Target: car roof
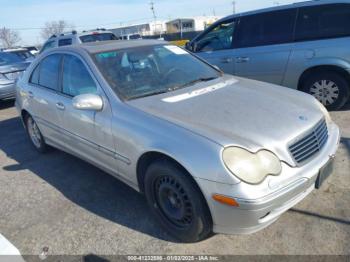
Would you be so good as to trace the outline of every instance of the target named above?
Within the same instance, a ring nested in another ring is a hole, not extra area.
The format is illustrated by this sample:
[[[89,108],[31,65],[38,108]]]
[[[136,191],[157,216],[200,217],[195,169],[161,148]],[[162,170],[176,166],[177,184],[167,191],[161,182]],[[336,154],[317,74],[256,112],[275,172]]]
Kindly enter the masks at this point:
[[[112,41],[107,41],[93,42],[85,43],[78,45],[71,46],[72,48],[79,49],[83,49],[92,54],[114,50],[139,47],[146,46],[158,45],[167,43],[166,41],[158,40],[130,40],[126,41],[122,40],[110,40]]]
[[[268,12],[272,11],[283,10],[293,8],[303,7],[310,6],[315,6],[327,4],[339,4],[346,3],[350,4],[350,0],[313,0],[309,1],[306,1],[289,4],[266,8],[250,11],[234,14],[223,18],[218,21],[218,22],[229,19],[237,17],[255,14]]]

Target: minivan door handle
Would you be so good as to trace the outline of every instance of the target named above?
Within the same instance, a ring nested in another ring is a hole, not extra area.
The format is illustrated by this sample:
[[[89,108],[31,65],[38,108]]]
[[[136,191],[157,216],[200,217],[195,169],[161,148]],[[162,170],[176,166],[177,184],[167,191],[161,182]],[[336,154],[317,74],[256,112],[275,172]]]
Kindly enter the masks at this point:
[[[34,96],[33,92],[32,91],[28,91],[28,96],[29,98],[33,98]]]
[[[63,103],[59,102],[57,103],[56,104],[56,108],[60,110],[65,110],[65,105],[64,107]]]
[[[236,63],[246,63],[250,61],[250,58],[248,57],[237,57],[236,59]]]

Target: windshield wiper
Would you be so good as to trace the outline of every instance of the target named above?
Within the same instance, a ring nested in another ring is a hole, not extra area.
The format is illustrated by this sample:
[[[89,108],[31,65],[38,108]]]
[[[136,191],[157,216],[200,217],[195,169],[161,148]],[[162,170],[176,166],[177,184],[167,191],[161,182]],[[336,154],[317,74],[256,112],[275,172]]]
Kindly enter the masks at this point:
[[[187,83],[183,85],[174,87],[170,89],[168,89],[172,91],[176,90],[186,87],[193,85],[199,82],[205,82],[213,80],[219,78],[217,77],[205,77],[207,78],[202,78],[196,79]]]
[[[196,83],[201,82],[205,82],[219,78],[217,77],[208,77],[206,78],[202,78],[196,79],[187,83],[183,85],[170,88],[160,90],[152,92],[150,92],[137,96],[132,96],[126,99],[129,100],[136,99],[161,94],[180,89],[185,87],[190,86]]]
[[[155,95],[166,93],[170,90],[166,89],[165,90],[163,89],[164,90],[159,90],[154,92],[150,92],[137,96],[133,96],[128,98],[128,100],[142,98]]]

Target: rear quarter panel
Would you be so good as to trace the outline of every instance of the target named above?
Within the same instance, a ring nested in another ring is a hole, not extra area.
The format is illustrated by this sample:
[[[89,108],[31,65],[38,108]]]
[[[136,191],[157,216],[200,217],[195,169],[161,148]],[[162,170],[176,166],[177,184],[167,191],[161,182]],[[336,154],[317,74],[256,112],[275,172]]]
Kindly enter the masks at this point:
[[[320,40],[300,42],[296,43],[294,48],[291,53],[285,76],[282,85],[292,88],[297,89],[300,77],[308,69],[318,66],[337,66],[346,70],[350,70],[350,37],[343,37],[345,38],[340,38]]]

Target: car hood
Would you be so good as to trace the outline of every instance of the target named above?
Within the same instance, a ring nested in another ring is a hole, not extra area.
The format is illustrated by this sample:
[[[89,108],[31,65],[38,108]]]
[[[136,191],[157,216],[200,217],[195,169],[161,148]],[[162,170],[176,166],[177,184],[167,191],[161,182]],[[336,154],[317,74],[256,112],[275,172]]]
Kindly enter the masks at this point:
[[[203,82],[185,89],[178,90],[174,92],[128,101],[128,104],[148,113],[171,122],[209,139],[223,146],[240,146],[255,152],[263,148],[273,151],[282,160],[292,165],[296,165],[288,152],[288,144],[293,140],[316,125],[324,116],[314,98],[301,92],[282,87],[256,81],[226,75],[221,78],[208,82]]]

